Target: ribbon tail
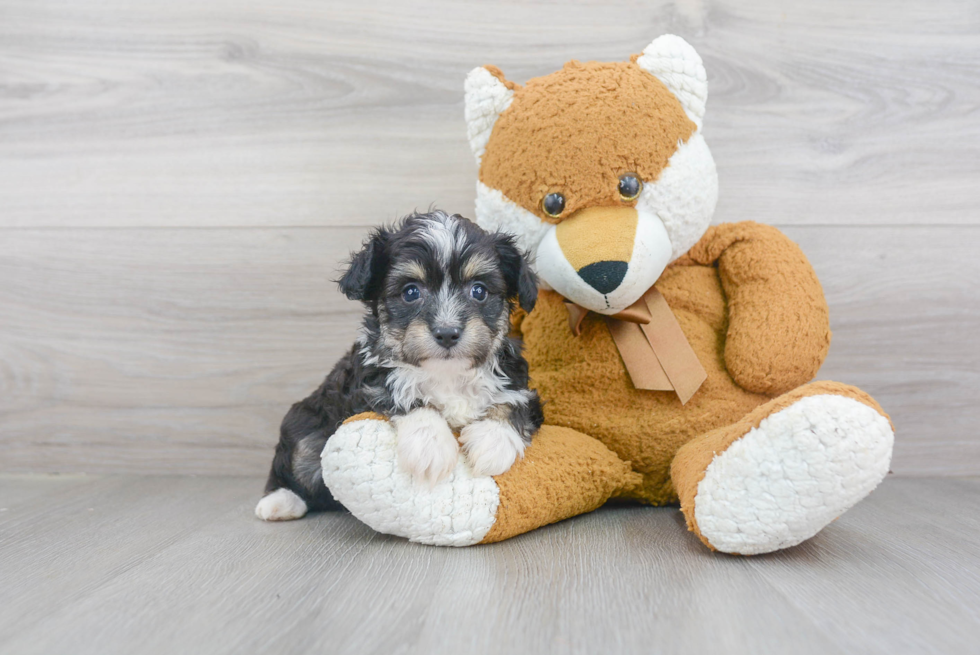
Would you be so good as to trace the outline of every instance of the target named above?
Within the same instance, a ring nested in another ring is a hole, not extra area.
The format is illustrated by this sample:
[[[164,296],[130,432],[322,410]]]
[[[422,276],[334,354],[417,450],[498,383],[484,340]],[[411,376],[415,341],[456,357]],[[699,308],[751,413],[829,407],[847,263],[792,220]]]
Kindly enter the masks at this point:
[[[706,379],[707,375],[665,299],[656,288],[652,287],[641,299],[625,310],[613,316],[603,316],[634,387],[641,390],[675,391],[683,405],[690,400]],[[566,300],[570,330],[576,336],[581,335],[582,323],[590,311]]]
[[[640,326],[633,323],[605,317],[608,327],[634,387],[638,389],[667,391],[675,389]]]
[[[573,335],[577,337],[581,334],[581,325],[589,311],[580,306],[566,300],[564,303],[568,312],[569,322],[569,327]]]
[[[651,322],[640,327],[657,357],[680,400],[683,405],[696,393],[706,379],[707,374],[689,343],[667,302],[654,286],[643,296],[651,313]]]

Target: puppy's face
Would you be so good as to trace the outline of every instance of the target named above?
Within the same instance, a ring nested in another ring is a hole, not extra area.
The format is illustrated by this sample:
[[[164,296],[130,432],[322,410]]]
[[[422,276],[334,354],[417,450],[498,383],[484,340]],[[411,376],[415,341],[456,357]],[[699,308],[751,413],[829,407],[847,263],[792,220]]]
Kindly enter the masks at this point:
[[[433,212],[409,216],[394,228],[378,230],[360,253],[353,257],[350,268],[341,281],[341,288],[348,297],[365,301],[378,318],[381,344],[390,359],[415,365],[434,360],[456,360],[472,365],[480,365],[499,347],[509,331],[509,318],[513,299],[529,312],[536,298],[536,280],[526,259],[515,246],[511,236],[487,233],[465,218]]]
[[[463,359],[481,363],[498,347],[509,326],[509,307],[504,279],[492,250],[481,252],[481,247],[456,248],[452,236],[440,222],[421,229],[407,248],[398,248],[385,280],[384,295],[378,313],[382,331],[383,343],[399,360],[414,364],[433,359]]]

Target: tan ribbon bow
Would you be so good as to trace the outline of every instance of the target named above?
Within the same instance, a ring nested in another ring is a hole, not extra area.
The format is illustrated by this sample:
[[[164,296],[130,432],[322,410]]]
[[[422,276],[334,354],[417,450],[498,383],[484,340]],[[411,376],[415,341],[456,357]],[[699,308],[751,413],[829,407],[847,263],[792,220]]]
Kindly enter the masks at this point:
[[[633,384],[637,389],[652,390],[675,390],[683,405],[695,394],[707,377],[704,370],[665,299],[654,286],[641,299],[620,313],[604,317]],[[572,333],[577,337],[581,332],[581,325],[589,310],[568,301],[564,301],[569,313],[569,323]]]

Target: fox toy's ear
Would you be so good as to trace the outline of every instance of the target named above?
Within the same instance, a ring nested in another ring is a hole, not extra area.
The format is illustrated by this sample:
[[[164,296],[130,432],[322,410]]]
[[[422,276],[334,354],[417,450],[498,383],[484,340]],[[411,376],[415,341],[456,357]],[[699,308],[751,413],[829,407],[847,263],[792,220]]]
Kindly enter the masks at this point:
[[[516,298],[520,307],[527,312],[531,312],[536,304],[538,292],[538,280],[533,270],[526,254],[522,253],[517,245],[513,236],[509,234],[497,233],[495,248],[501,261],[501,265],[507,287],[507,298]]]
[[[708,92],[705,70],[701,58],[690,44],[680,37],[668,34],[659,37],[646,47],[641,55],[635,58],[635,63],[665,84],[681,103],[687,116],[701,129]]]
[[[492,66],[475,68],[467,75],[464,86],[465,92],[465,118],[467,125],[467,134],[474,155],[479,165],[497,117],[511,105],[516,85],[506,80],[500,70]]]
[[[377,299],[383,281],[384,271],[387,265],[387,257],[385,251],[385,245],[390,233],[387,229],[382,228],[375,231],[365,243],[359,252],[351,254],[351,258],[346,271],[338,282],[341,291],[348,299],[369,302]]]

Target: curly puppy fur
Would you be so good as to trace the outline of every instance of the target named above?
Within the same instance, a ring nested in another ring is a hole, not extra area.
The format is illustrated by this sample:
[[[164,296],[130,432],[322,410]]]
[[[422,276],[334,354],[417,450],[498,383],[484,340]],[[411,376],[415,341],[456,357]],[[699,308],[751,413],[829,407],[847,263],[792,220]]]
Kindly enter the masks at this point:
[[[400,449],[402,464],[418,477],[432,483],[451,471],[458,445],[439,438],[457,431],[468,459],[477,473],[496,475],[508,470],[544,421],[538,393],[528,389],[528,368],[519,343],[508,336],[515,301],[525,311],[531,311],[537,298],[537,281],[528,261],[509,234],[487,232],[461,216],[436,211],[409,215],[393,226],[376,229],[352,259],[338,286],[349,299],[362,301],[367,309],[358,339],[312,395],[294,405],[284,418],[264,497],[255,512],[266,521],[298,518],[310,510],[341,509],[322,481],[320,455],[327,440],[345,419],[360,412],[376,412],[391,418],[405,442]]]

